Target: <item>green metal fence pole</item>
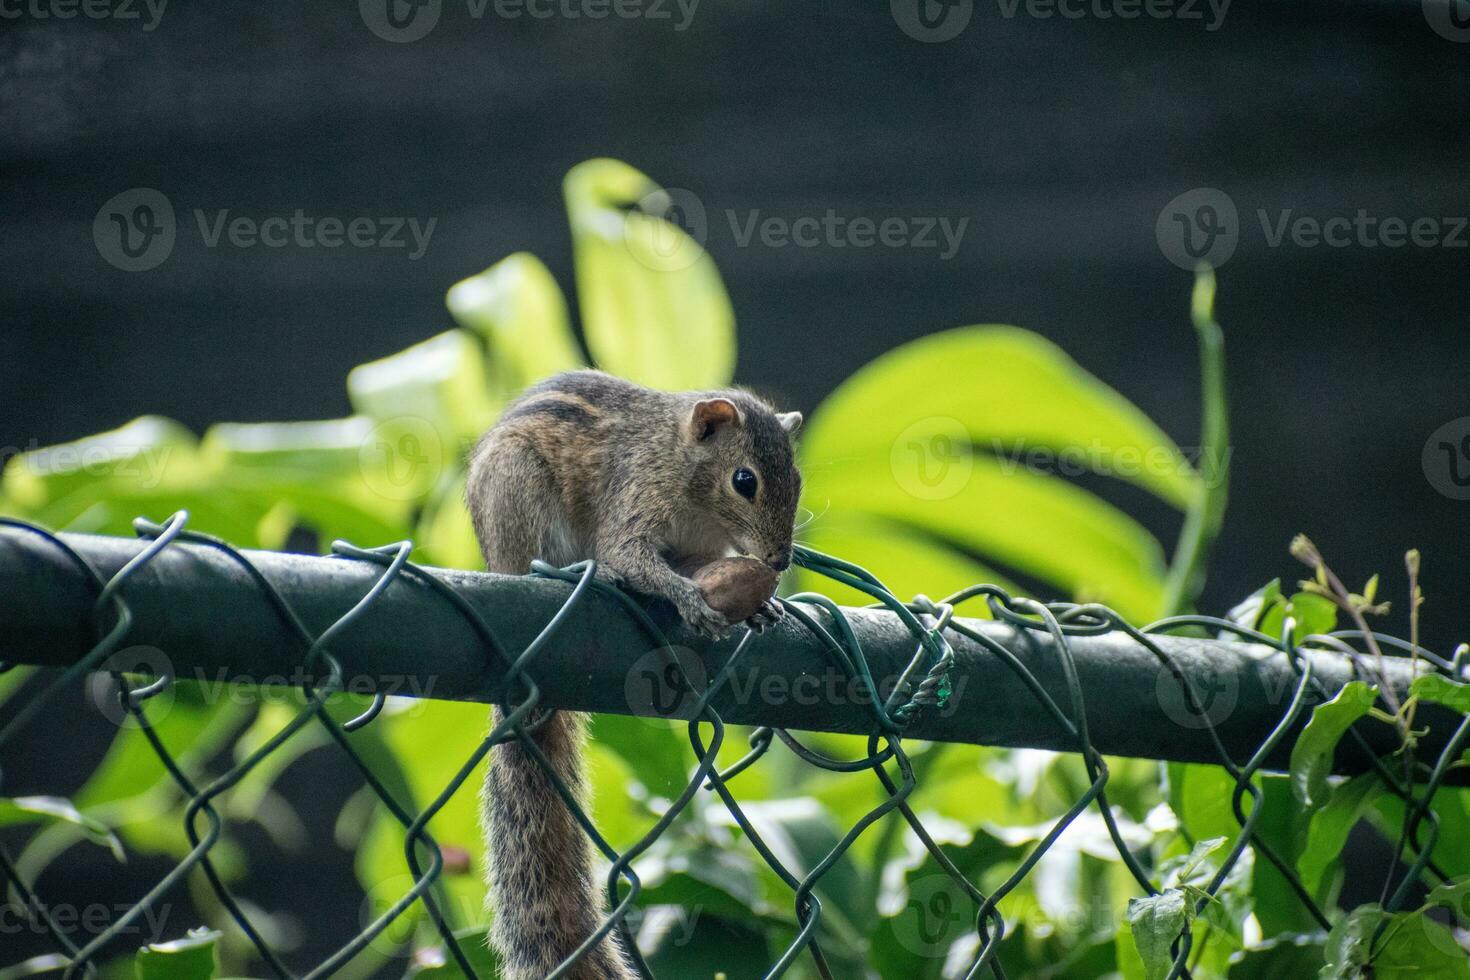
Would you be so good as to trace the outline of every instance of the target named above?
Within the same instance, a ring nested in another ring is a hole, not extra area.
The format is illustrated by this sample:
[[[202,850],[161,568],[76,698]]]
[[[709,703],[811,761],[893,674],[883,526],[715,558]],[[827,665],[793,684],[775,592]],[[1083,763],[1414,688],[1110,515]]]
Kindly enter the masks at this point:
[[[180,543],[165,549],[128,581],[124,591],[135,620],[117,664],[157,668],[162,661],[183,681],[300,685],[304,650],[241,567],[214,549]],[[502,698],[504,667],[487,659],[483,643],[420,582],[398,580],[329,651],[341,662],[348,691],[488,702]],[[675,654],[650,649],[644,634],[614,601],[591,595],[568,623],[560,641],[537,658],[535,676],[546,705],[588,711],[684,717],[694,701],[668,685],[670,655],[696,680],[716,677],[737,638],[711,644],[691,639]],[[1070,637],[1094,746],[1108,754],[1180,761],[1219,762],[1204,723],[1188,709],[1178,682],[1146,646],[1120,633]],[[845,668],[789,618],[754,641],[711,704],[728,723],[868,735],[872,730],[873,710]],[[91,646],[93,592],[56,550],[32,535],[0,528],[0,661],[60,667],[75,663]],[[1047,716],[1004,659],[983,644],[947,631],[955,656],[949,703],[921,711],[905,736],[946,741],[1071,751],[1076,741]],[[1192,682],[1230,754],[1243,763],[1282,718],[1297,676],[1285,655],[1246,643],[1159,636],[1154,641]],[[248,551],[251,562],[281,592],[313,635],[332,623],[370,588],[380,571],[359,561]],[[553,579],[434,570],[489,621],[509,650],[522,649],[563,605],[571,587]],[[913,658],[914,637],[887,611],[846,610],[883,695]],[[1066,686],[1053,640],[1045,633],[987,621],[963,622],[1017,657],[1057,702],[1066,703]],[[107,579],[144,548],[143,541],[64,534],[63,539]],[[1353,677],[1353,662],[1338,653],[1306,651],[1325,690],[1331,694]],[[1426,758],[1441,750],[1458,717],[1427,706],[1419,719],[1432,730],[1419,749]],[[1389,725],[1359,726],[1375,753],[1397,748],[1397,732]],[[1346,740],[1336,767],[1343,772],[1364,771],[1370,762],[1361,748]],[[1405,698],[1411,676],[1407,659],[1390,658],[1387,681]],[[1284,768],[1292,739],[1285,739],[1266,765]]]

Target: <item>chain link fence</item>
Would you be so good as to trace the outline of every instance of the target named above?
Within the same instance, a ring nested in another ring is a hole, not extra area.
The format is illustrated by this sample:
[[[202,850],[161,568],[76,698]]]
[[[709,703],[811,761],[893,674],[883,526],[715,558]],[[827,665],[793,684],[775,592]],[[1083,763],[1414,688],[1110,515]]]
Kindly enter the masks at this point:
[[[1400,705],[1420,673],[1463,681],[1463,652],[1450,661],[1391,637],[1354,631],[1296,639],[1291,619],[1272,637],[1236,620],[1182,615],[1138,629],[1101,605],[1036,602],[981,584],[939,600],[899,601],[867,571],[833,557],[799,548],[800,566],[873,597],[875,609],[855,611],[811,592],[783,599],[786,625],[760,636],[743,631],[714,657],[686,656],[644,606],[594,579],[592,563],[530,570],[559,597],[550,615],[533,602],[504,614],[541,620],[530,640],[512,645],[472,591],[485,576],[422,568],[409,561],[411,543],[364,549],[337,542],[331,559],[302,559],[290,575],[209,536],[187,530],[182,512],[162,524],[137,522],[141,542],[103,553],[101,539],[57,535],[19,521],[0,521],[0,587],[33,580],[49,599],[0,599],[2,614],[32,618],[0,670],[30,662],[55,669],[0,713],[0,764],[23,743],[47,739],[46,710],[68,685],[88,671],[111,671],[126,711],[187,801],[179,815],[192,849],[144,895],[90,938],[67,931],[3,849],[0,868],[12,895],[54,945],[66,977],[91,976],[134,923],[186,876],[200,874],[271,977],[293,976],[218,869],[211,851],[222,837],[218,800],[304,728],[318,725],[406,833],[403,861],[413,883],[392,905],[304,975],[315,979],[339,971],[418,902],[440,937],[447,957],[467,976],[478,975],[471,956],[450,925],[435,887],[446,862],[427,825],[456,793],[495,745],[517,738],[531,746],[532,722],[549,708],[637,711],[639,706],[598,699],[601,688],[621,688],[629,660],[650,649],[678,691],[691,749],[688,783],[640,841],[616,850],[547,767],[565,802],[609,864],[606,916],[584,950],[615,930],[644,976],[652,976],[628,927],[641,893],[637,862],[704,790],[717,795],[749,845],[788,887],[799,930],[766,973],[779,978],[802,957],[823,977],[834,977],[817,932],[824,908],[816,889],[859,837],[887,818],[908,829],[972,906],[975,953],[956,975],[1000,978],[1008,924],[999,906],[1038,866],[1084,811],[1094,809],[1141,896],[1159,896],[1167,885],[1126,840],[1109,799],[1109,753],[1210,761],[1230,775],[1238,833],[1209,876],[1180,894],[1201,914],[1248,853],[1279,868],[1301,906],[1325,932],[1332,915],[1258,830],[1270,811],[1253,775],[1283,766],[1315,705],[1331,700],[1351,678],[1371,680],[1385,705]],[[380,691],[364,714],[340,724],[325,707],[340,690],[355,651],[390,643],[393,623],[433,650],[436,629],[449,622],[478,645],[479,661],[457,667],[473,684],[448,684],[440,696],[496,701],[506,713],[429,804],[416,810],[397,798],[354,744],[353,733],[373,723],[386,703]],[[954,865],[909,802],[921,779],[905,744],[916,736],[1061,749],[1080,757],[1089,785],[1000,881],[985,891]],[[258,640],[229,627],[250,616],[275,642],[277,662],[300,665],[305,704],[286,724],[205,784],[193,781],[150,723],[150,702],[183,681],[170,673],[144,677],[110,659],[126,646],[177,628],[176,655],[223,662]],[[1434,861],[1440,826],[1432,801],[1443,784],[1458,781],[1470,716],[1426,705],[1417,763],[1377,727],[1351,726],[1329,769],[1373,773],[1403,805],[1402,868],[1383,905],[1402,908],[1417,887],[1450,878]],[[766,758],[778,741],[807,765],[880,784],[883,796],[813,868],[789,868],[740,807],[741,774]],[[755,704],[723,716],[732,672],[769,643],[827,662],[866,695],[843,716],[812,710],[801,721]],[[622,659],[604,657],[606,674],[575,690],[556,659],[588,635],[582,620],[594,614],[642,636]],[[805,744],[790,728],[865,733],[868,752],[856,758],[833,758]],[[232,607],[207,609],[199,581],[228,564],[234,570]],[[717,756],[735,722],[755,724],[748,753],[733,766],[717,767]],[[1240,668],[1229,722],[1210,709],[1211,686]],[[1187,923],[1172,940],[1170,977],[1190,976],[1192,934]],[[312,576],[335,586],[336,613],[325,618],[307,586]],[[192,644],[180,620],[217,618],[209,642]],[[43,622],[84,593],[85,623]],[[1281,680],[1281,698],[1264,698],[1256,685],[1267,673]],[[1152,717],[1135,714],[1124,696],[1154,702]],[[956,614],[966,602],[989,617],[989,623]],[[68,651],[75,628],[88,631],[86,642]],[[880,679],[889,664],[899,667],[891,685]],[[1114,709],[1131,715],[1099,727]]]

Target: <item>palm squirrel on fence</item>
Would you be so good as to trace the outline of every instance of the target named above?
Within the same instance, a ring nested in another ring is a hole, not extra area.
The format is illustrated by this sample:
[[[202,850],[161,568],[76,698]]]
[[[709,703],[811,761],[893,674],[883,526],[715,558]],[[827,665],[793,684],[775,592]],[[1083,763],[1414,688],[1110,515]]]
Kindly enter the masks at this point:
[[[745,390],[675,393],[651,390],[595,370],[560,373],[528,389],[501,416],[472,454],[465,496],[489,572],[525,574],[536,557],[559,566],[595,558],[598,578],[632,591],[669,600],[690,628],[712,638],[736,625],[710,605],[689,574],[703,565],[739,553],[759,558],[778,573],[789,567],[800,481],[790,441],[803,420],[799,412],[780,412]],[[601,925],[604,891],[593,876],[593,845],[548,778],[519,739],[512,738],[493,749],[483,800],[494,922],[491,941],[499,955],[505,980],[543,980]],[[588,801],[582,756],[588,717],[562,710],[543,722],[531,736],[579,803]],[[636,975],[615,935],[610,933],[565,974],[571,980],[631,980]],[[749,623],[759,630],[781,616],[780,606],[768,599]]]

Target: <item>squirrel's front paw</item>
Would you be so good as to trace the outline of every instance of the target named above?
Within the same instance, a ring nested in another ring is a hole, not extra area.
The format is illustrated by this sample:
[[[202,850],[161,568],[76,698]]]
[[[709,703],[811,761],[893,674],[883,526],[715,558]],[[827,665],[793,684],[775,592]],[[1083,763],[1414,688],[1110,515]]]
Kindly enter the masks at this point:
[[[692,595],[679,602],[678,609],[681,617],[690,628],[701,635],[712,638],[718,638],[726,633],[733,625],[725,615],[712,608],[703,598],[697,595]]]
[[[746,623],[759,634],[769,627],[779,621],[785,614],[785,609],[774,599],[775,598],[765,600],[761,607]]]
[[[596,580],[610,586],[621,589],[627,589],[627,577],[606,563],[600,562],[596,565],[595,576]]]

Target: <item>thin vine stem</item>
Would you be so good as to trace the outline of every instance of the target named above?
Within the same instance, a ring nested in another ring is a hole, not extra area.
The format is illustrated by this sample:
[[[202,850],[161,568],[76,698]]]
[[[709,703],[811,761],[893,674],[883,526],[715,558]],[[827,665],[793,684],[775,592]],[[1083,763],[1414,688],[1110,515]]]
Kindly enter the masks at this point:
[[[1222,527],[1228,499],[1230,441],[1223,333],[1213,314],[1216,280],[1212,269],[1202,264],[1196,274],[1191,307],[1192,319],[1198,340],[1201,372],[1201,424],[1198,480],[1186,514],[1165,585],[1164,615],[1178,615],[1193,611],[1204,586],[1206,561]]]

